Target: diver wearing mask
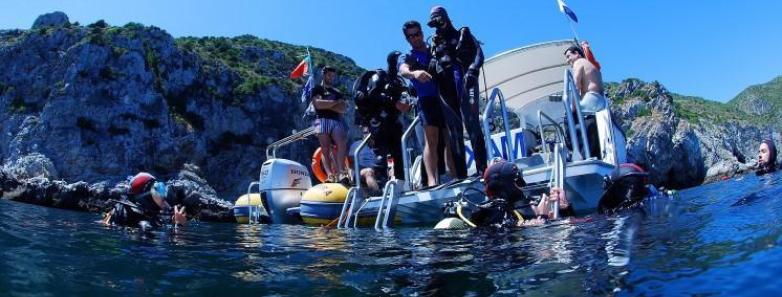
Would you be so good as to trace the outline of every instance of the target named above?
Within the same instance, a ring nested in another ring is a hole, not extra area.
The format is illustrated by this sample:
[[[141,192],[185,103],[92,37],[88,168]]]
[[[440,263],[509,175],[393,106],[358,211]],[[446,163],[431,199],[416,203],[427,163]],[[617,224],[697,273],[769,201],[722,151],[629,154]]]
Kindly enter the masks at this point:
[[[187,221],[184,205],[180,208],[175,206],[172,213],[169,205],[166,200],[168,193],[166,185],[164,183],[156,181],[156,178],[150,174],[145,172],[140,172],[130,180],[130,186],[127,193],[128,199],[120,201],[115,201],[111,210],[104,215],[103,223],[109,225],[116,225],[132,227],[138,227],[144,230],[161,227],[164,223],[164,220],[169,213],[174,224],[184,225]]]
[[[479,96],[479,88],[478,79],[484,58],[480,44],[471,33],[469,27],[463,27],[459,30],[455,29],[445,9],[441,6],[434,6],[430,13],[430,20],[426,25],[437,30],[433,36],[431,49],[433,58],[429,66],[429,72],[435,75],[441,97],[445,101],[444,114],[447,120],[451,139],[450,143],[454,155],[456,176],[460,178],[466,177],[465,151],[463,137],[464,125],[468,133],[472,145],[477,173],[482,174],[486,169],[488,157],[484,138],[480,123]]]
[[[376,157],[373,169],[380,179],[387,176],[387,163],[386,156],[390,154],[397,163],[402,161],[402,151],[400,142],[403,132],[403,126],[400,121],[400,113],[410,111],[410,105],[407,101],[408,95],[408,89],[403,79],[398,74],[396,65],[401,52],[393,51],[387,56],[388,70],[378,69],[364,72],[354,84],[353,89],[356,106],[355,123],[360,126],[367,127],[372,136],[369,145]],[[404,178],[404,166],[394,166],[394,177],[399,180]]]
[[[658,195],[658,191],[652,186],[647,184],[647,180],[648,174],[636,164],[628,163],[624,163],[610,173],[604,180],[604,193],[600,200],[598,207],[599,212],[604,213],[609,213],[618,210],[630,208],[639,204],[649,197]]]

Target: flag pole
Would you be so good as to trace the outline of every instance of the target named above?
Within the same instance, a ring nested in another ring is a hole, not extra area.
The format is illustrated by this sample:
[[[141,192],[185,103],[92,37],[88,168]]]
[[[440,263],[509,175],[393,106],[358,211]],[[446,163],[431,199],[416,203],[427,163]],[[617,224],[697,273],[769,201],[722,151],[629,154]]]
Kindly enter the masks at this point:
[[[580,39],[576,31],[572,21],[570,20],[568,16],[565,16],[565,17],[567,20],[573,34],[577,44]]]
[[[310,53],[309,47],[306,47],[306,49],[308,60],[308,66],[307,64],[309,75],[313,75],[314,68],[313,70],[312,65],[312,57]]]

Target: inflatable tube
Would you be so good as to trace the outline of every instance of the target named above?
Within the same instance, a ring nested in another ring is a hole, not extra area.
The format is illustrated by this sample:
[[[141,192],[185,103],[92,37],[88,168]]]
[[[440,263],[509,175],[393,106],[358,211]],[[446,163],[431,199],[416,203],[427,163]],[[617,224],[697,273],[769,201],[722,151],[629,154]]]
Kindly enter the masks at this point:
[[[262,220],[261,217],[268,217],[268,215],[262,204],[261,200],[261,196],[258,192],[253,194],[246,194],[241,196],[235,201],[233,211],[236,222],[240,224],[248,224],[250,221],[250,214],[252,213],[259,217],[258,218],[259,222]]]
[[[313,154],[312,158],[311,167],[314,177],[321,183],[326,181],[328,176],[322,162],[323,157],[321,148],[319,146]],[[345,159],[345,168],[351,168],[350,165],[349,159],[347,156]],[[333,149],[336,150],[336,147]]]
[[[300,206],[300,214],[305,224],[318,225],[326,225],[335,219],[340,216],[341,209],[347,195],[348,189],[340,183],[324,183],[315,186],[303,194]]]

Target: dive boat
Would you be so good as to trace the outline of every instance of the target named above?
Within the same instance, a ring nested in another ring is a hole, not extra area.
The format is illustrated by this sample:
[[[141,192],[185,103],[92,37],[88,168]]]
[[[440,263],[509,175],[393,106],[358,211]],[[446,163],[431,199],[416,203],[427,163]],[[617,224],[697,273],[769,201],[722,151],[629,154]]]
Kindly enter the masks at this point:
[[[562,40],[531,45],[504,52],[486,60],[482,75],[486,82],[480,91],[487,96],[481,120],[490,160],[496,157],[515,162],[522,170],[527,186],[523,189],[528,196],[538,197],[553,187],[564,188],[576,215],[588,215],[596,210],[603,191],[603,180],[617,165],[626,162],[625,139],[623,133],[613,122],[608,106],[600,110],[588,111],[582,110],[569,66],[564,62],[563,53],[574,41]],[[476,203],[485,201],[481,176],[448,182],[433,188],[422,188],[419,183],[421,156],[413,154],[412,143],[420,119],[416,118],[407,128],[401,140],[405,180],[389,180],[380,196],[370,197],[360,184],[349,189],[336,222],[338,228],[356,227],[368,221],[373,222],[376,229],[387,228],[394,224],[433,225],[443,218],[442,209],[445,203],[463,199]],[[247,194],[254,185],[260,185],[261,200],[273,223],[285,223],[296,222],[295,215],[287,210],[295,208],[310,185],[309,176],[304,166],[293,161],[275,158],[275,149],[313,135],[312,129],[307,129],[273,143],[267,149],[267,158],[262,167],[259,181],[251,184]],[[587,122],[594,123],[596,130],[594,137],[587,137]],[[370,135],[351,153],[357,160],[357,153],[366,146]],[[468,149],[467,162],[472,162],[470,143],[466,142]],[[297,178],[308,179],[299,183],[291,182]],[[354,163],[356,174],[360,171]],[[468,163],[468,168],[475,167]],[[269,179],[283,180],[278,182]]]

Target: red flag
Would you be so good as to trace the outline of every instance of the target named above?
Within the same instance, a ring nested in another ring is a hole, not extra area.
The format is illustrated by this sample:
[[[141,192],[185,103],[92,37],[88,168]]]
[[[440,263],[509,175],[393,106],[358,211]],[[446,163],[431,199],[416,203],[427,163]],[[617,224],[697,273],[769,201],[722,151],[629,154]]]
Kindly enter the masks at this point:
[[[291,79],[295,79],[303,76],[309,73],[308,64],[309,64],[310,56],[308,55],[299,63],[291,73],[290,76]]]
[[[582,41],[581,45],[586,59],[590,62],[599,70],[601,70],[601,66],[597,60],[592,52],[588,42],[586,41]]]

